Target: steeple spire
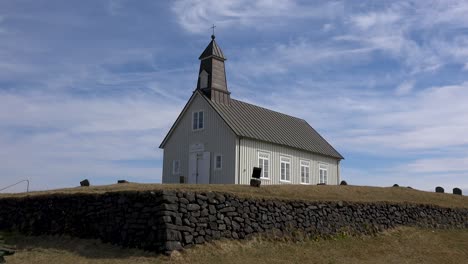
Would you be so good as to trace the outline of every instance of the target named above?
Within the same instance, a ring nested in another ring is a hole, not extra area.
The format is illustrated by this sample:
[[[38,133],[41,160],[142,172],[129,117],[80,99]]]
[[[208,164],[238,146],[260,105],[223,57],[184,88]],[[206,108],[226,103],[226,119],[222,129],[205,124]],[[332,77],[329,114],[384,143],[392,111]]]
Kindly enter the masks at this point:
[[[226,104],[230,104],[230,93],[227,87],[225,68],[224,62],[226,59],[221,49],[217,44],[215,40],[214,29],[213,25],[213,34],[211,37],[211,41],[199,57],[200,63],[199,77],[197,84],[197,90],[201,90],[205,95],[213,101]]]

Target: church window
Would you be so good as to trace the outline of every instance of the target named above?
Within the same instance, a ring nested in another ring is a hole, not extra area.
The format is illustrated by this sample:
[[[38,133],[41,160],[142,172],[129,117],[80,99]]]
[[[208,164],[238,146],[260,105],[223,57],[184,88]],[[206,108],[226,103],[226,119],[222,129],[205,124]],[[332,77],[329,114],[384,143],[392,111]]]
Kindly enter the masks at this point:
[[[258,155],[258,166],[262,169],[261,174],[261,178],[268,179],[269,177],[269,160],[270,156],[269,153],[261,152],[259,152]]]
[[[310,163],[309,161],[301,160],[300,163],[301,182],[303,184],[309,184],[310,182]]]
[[[180,174],[180,160],[173,160],[172,167],[172,171],[174,175]]]
[[[222,155],[219,155],[219,154],[215,156],[215,169],[222,169]]]
[[[290,182],[291,164],[291,159],[287,157],[280,157],[280,180],[283,181]]]
[[[203,111],[193,112],[193,119],[192,126],[193,130],[199,130],[204,128],[204,113]]]
[[[319,183],[322,184],[327,184],[328,176],[328,165],[326,164],[319,164]]]

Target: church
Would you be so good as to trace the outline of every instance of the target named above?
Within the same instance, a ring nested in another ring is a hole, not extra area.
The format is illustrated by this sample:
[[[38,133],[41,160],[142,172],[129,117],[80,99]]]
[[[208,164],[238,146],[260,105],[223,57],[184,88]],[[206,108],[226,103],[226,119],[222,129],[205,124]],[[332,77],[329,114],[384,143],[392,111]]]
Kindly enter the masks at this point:
[[[344,158],[321,135],[304,120],[231,98],[231,93],[228,88],[225,69],[225,57],[212,34],[211,41],[199,57],[200,65],[197,86],[193,93],[160,145],[164,149],[162,183],[217,184],[249,184],[254,167],[260,167],[262,185],[279,184],[320,184],[337,185],[340,181],[340,161]]]

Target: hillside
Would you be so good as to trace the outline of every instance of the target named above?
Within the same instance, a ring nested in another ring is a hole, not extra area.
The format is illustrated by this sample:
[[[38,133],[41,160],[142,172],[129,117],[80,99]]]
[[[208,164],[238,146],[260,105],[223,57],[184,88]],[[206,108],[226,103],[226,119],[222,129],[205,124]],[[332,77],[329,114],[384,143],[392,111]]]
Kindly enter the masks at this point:
[[[405,263],[467,263],[462,260],[468,258],[468,230],[435,230],[411,228],[399,228],[374,236],[352,237],[337,237],[327,240],[307,240],[299,242],[285,241],[274,241],[258,238],[242,241],[231,241],[223,240],[204,245],[200,245],[182,252],[175,252],[169,257],[134,249],[124,249],[94,240],[88,240],[66,237],[48,236],[32,237],[16,234],[10,234],[7,238],[7,243],[17,246],[18,250],[15,255],[7,257],[7,263],[59,264],[63,263],[92,264],[167,263],[254,263],[325,263],[329,264],[348,263],[390,264]]]
[[[54,195],[84,193],[98,193],[129,191],[147,191],[170,190],[180,190],[196,192],[205,192],[212,191],[217,192],[230,193],[241,197],[294,200],[325,201],[379,202],[386,202],[430,204],[446,207],[453,207],[468,208],[468,196],[463,196],[428,192],[402,187],[378,187],[356,186],[327,186],[305,185],[285,185],[263,186],[260,188],[253,188],[249,186],[241,185],[190,185],[146,184],[129,183],[127,184],[118,184],[101,186],[81,187],[35,192],[16,194],[0,194],[0,198],[5,197],[23,197],[27,195],[33,196],[38,195]]]

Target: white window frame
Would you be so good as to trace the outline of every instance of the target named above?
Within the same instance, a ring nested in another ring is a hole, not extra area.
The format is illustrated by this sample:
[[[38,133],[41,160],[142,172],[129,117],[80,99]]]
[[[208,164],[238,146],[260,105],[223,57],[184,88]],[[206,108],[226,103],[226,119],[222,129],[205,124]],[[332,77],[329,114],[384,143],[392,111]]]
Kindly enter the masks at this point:
[[[223,164],[223,156],[220,154],[216,154],[214,157],[214,169],[217,170],[222,170]],[[218,165],[217,162],[217,158],[220,157],[220,167],[216,166]]]
[[[301,184],[309,184],[311,183],[310,178],[310,166],[311,162],[308,160],[300,160],[300,180]],[[303,174],[303,167],[306,173],[307,171],[307,177],[303,177],[302,172]],[[307,181],[303,181],[304,178],[307,178]]]
[[[280,165],[279,169],[280,173],[280,182],[291,182],[291,167],[292,161],[291,157],[285,156],[280,156]],[[283,173],[282,169],[283,163],[285,168],[284,173],[284,180],[283,177]],[[289,180],[288,178],[289,175]]]
[[[172,174],[175,175],[179,175],[181,170],[180,169],[180,160],[173,160],[172,163]],[[176,165],[177,163],[177,167]]]
[[[263,151],[258,151],[257,155],[257,159],[258,167],[262,168],[261,175],[260,179],[270,179],[270,172],[271,164],[270,153]],[[265,159],[268,163],[267,177],[265,177],[265,168],[264,170]],[[260,164],[260,159],[262,159],[262,164]],[[263,157],[260,156],[263,155]]]
[[[204,129],[205,119],[204,111],[202,110],[198,110],[200,111],[196,111],[192,112],[192,130],[195,131],[203,130]],[[200,113],[202,113],[203,119],[202,117],[202,121],[200,124]],[[196,124],[195,122],[196,119]]]
[[[328,184],[328,164],[323,163],[319,163],[319,184]]]

